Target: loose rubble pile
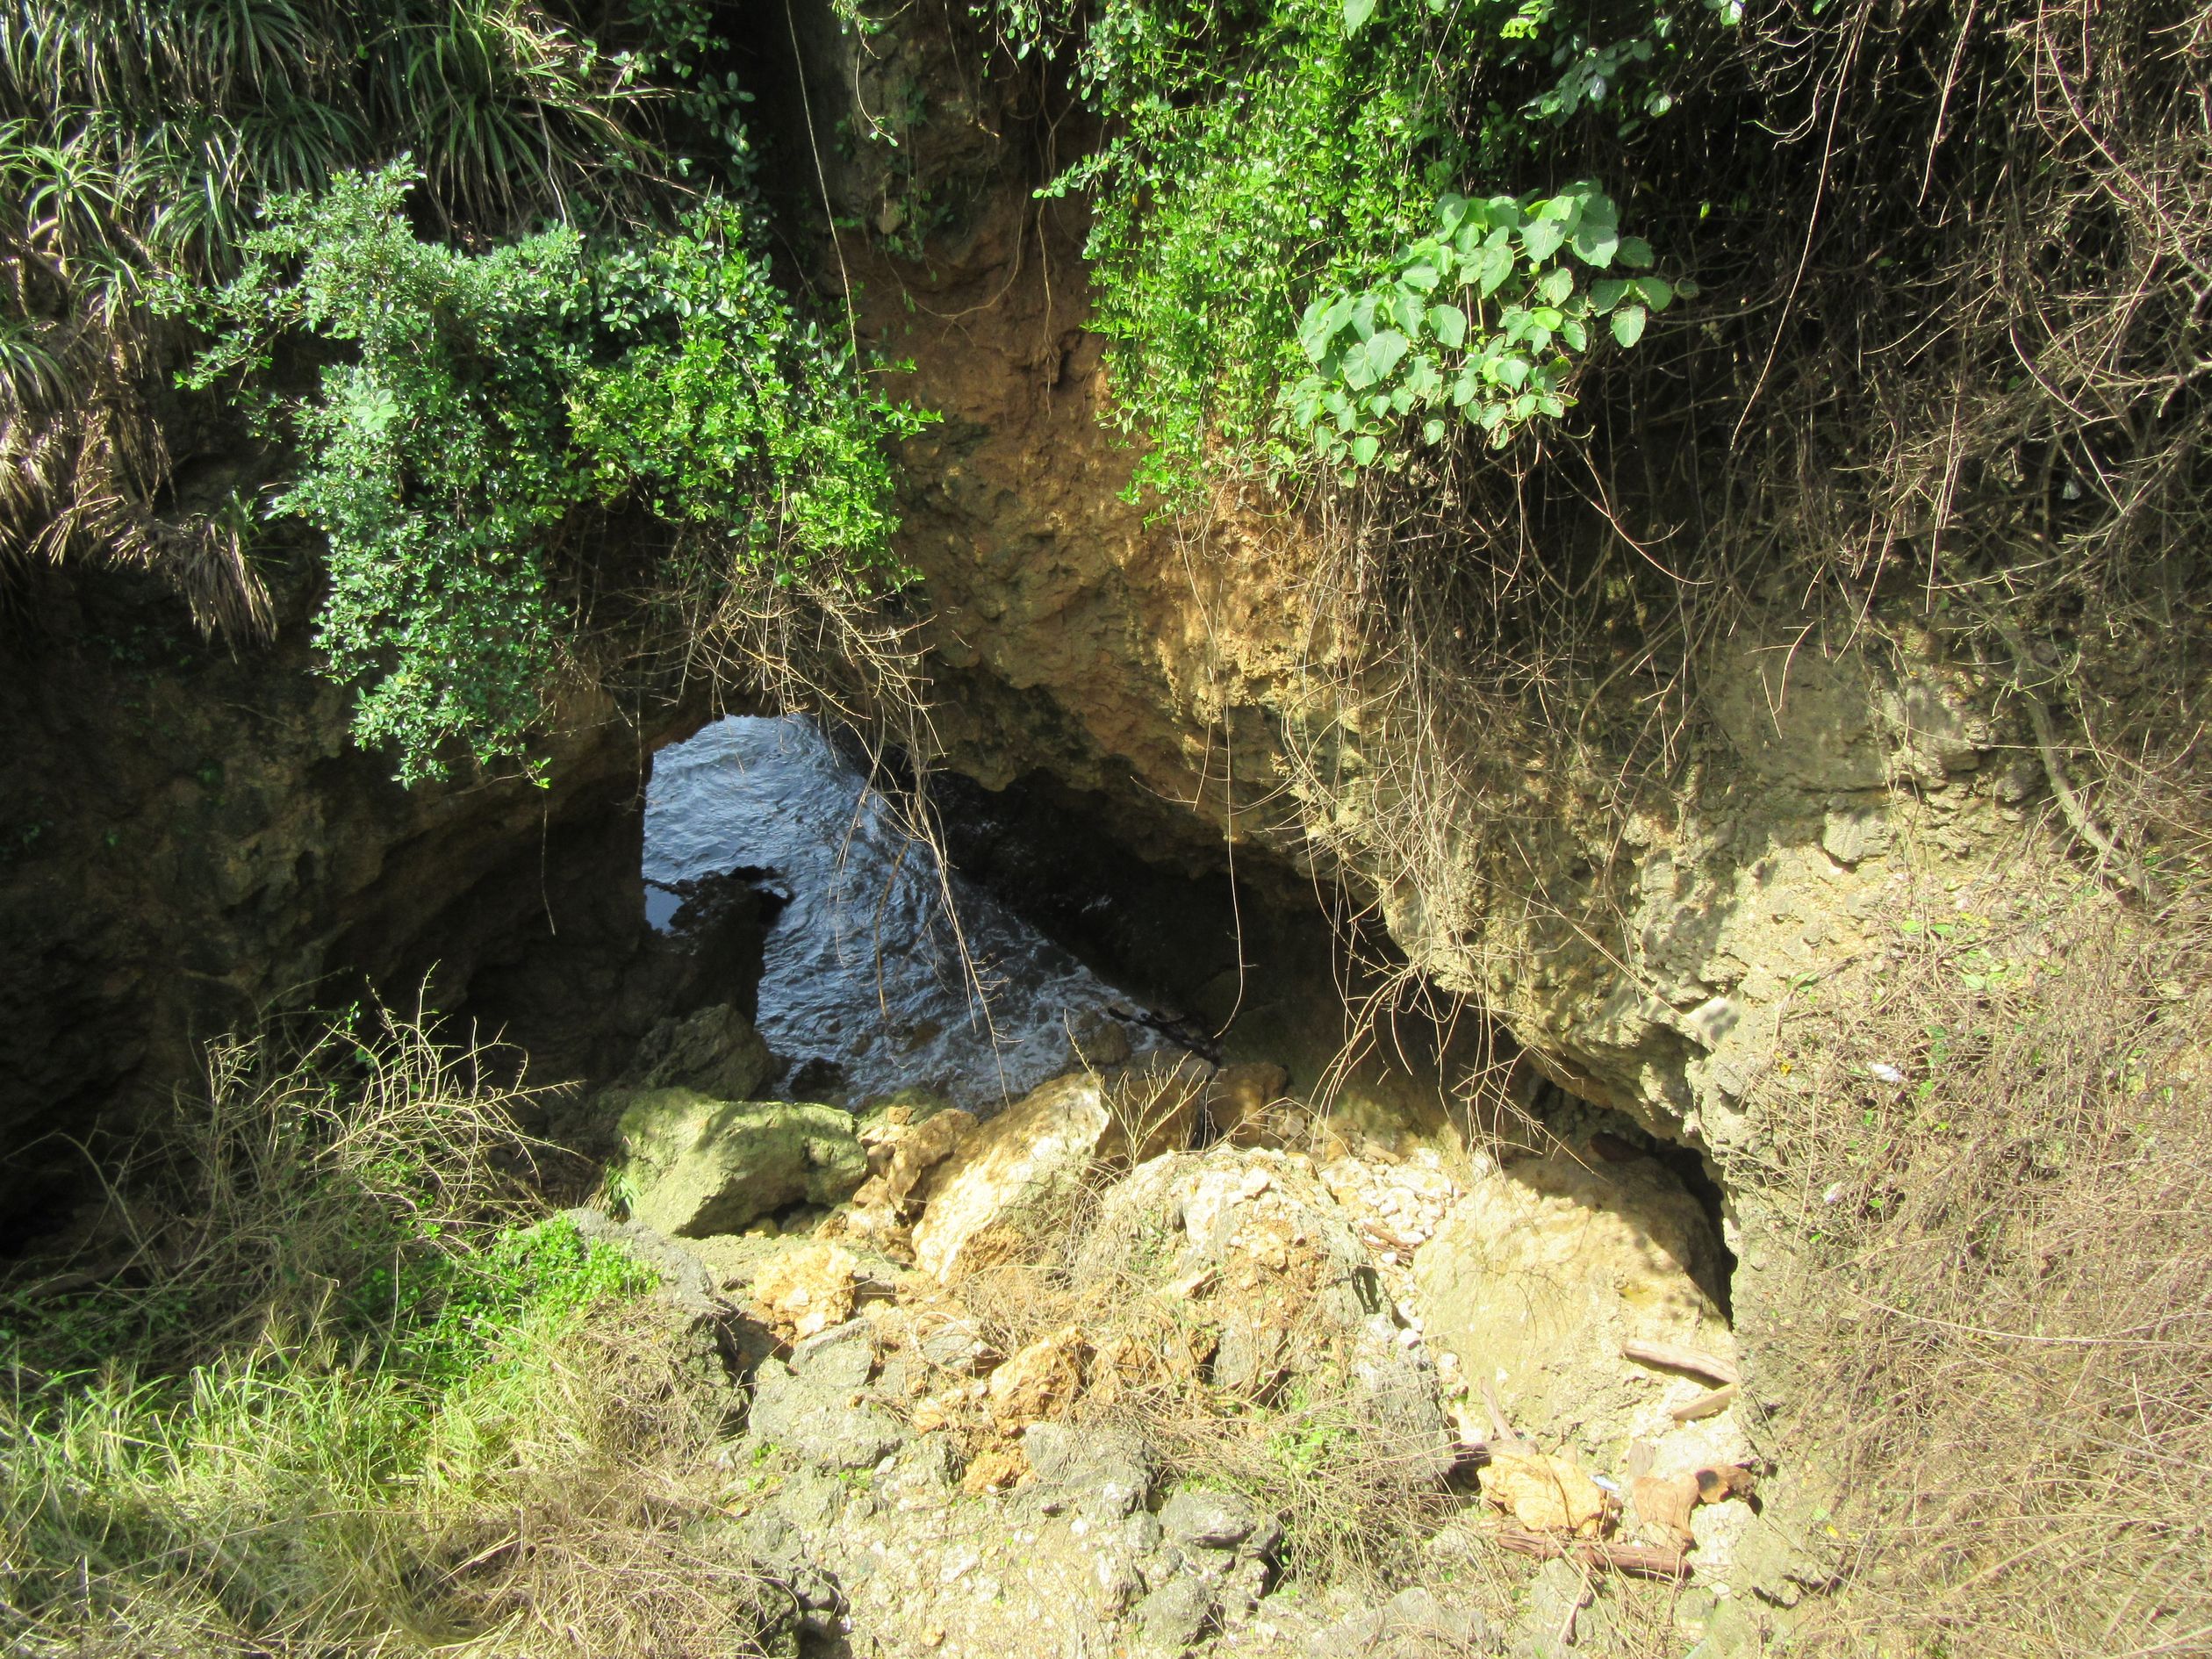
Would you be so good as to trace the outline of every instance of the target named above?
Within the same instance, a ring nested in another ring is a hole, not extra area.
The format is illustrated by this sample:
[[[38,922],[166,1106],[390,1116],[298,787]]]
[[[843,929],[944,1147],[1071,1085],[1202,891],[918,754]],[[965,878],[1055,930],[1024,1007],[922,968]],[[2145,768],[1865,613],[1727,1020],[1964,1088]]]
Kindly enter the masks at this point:
[[[696,1301],[703,1283],[749,1397],[729,1509],[826,1651],[872,1654],[1395,1654],[1603,1651],[1618,1573],[1672,1584],[1680,1652],[1749,1654],[1818,1575],[1799,1542],[1758,1512],[1760,1466],[1743,1433],[1732,1337],[1714,1296],[1724,1258],[1702,1208],[1655,1160],[1572,1146],[1506,1166],[1450,1146],[1345,1144],[1282,1095],[1281,1070],[1148,1060],[1119,1071],[1071,1074],[985,1122],[913,1093],[855,1117],[802,1102],[716,1102],[657,1078],[621,1098],[633,1214],[683,1239],[648,1247]]]

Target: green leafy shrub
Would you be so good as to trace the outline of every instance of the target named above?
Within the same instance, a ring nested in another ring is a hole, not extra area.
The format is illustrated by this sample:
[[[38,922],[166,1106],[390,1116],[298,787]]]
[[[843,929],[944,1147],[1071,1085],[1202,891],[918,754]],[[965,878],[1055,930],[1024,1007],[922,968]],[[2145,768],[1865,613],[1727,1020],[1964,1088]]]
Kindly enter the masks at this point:
[[[364,745],[392,744],[403,781],[445,775],[444,745],[457,739],[482,765],[522,757],[547,708],[569,622],[554,595],[563,554],[587,559],[612,508],[646,514],[680,532],[669,572],[687,593],[829,569],[845,585],[897,583],[884,440],[914,431],[923,418],[867,389],[849,349],[800,320],[772,282],[736,205],[716,198],[687,213],[678,228],[624,246],[601,247],[565,226],[477,254],[420,238],[405,213],[418,173],[399,164],[369,176],[341,175],[324,194],[280,197],[245,245],[245,269],[221,289],[170,299],[225,333],[187,377],[196,389],[269,370],[275,342],[289,334],[338,343],[348,356],[322,368],[313,395],[262,402],[298,442],[299,471],[272,507],[307,520],[327,536],[330,585],[316,634],[334,677],[360,687],[354,731]]]
[[[1095,325],[1112,341],[1111,370],[1123,422],[1153,442],[1138,479],[1181,499],[1217,462],[1283,472],[1319,461],[1343,470],[1446,434],[1447,404],[1494,435],[1567,409],[1565,353],[1585,349],[1592,318],[1612,315],[1615,343],[1634,344],[1638,322],[1677,291],[1652,276],[1650,296],[1561,290],[1552,230],[1584,266],[1609,269],[1605,241],[1651,262],[1648,250],[1619,233],[1619,206],[1596,184],[1498,197],[1483,182],[1556,171],[1563,124],[1602,117],[1632,128],[1665,113],[1693,29],[1729,26],[1735,10],[1624,6],[1605,25],[1540,0],[1458,7],[1356,0],[1273,0],[1262,6],[1112,0],[1095,10],[1002,4],[997,21],[1016,50],[1069,51],[1087,102],[1109,122],[1109,140],[1049,188],[1094,192]],[[1451,323],[1452,298],[1436,286],[1464,276],[1483,303]]]
[[[1298,342],[1313,368],[1281,393],[1289,428],[1308,434],[1322,456],[1343,468],[1374,463],[1392,429],[1408,416],[1419,415],[1424,442],[1440,442],[1454,411],[1502,445],[1514,430],[1536,417],[1562,417],[1572,399],[1567,385],[1577,356],[1589,348],[1596,320],[1606,317],[1615,342],[1630,348],[1641,337],[1649,313],[1696,291],[1694,284],[1636,273],[1580,282],[1576,267],[1648,273],[1653,252],[1641,239],[1619,234],[1617,207],[1596,185],[1585,183],[1554,198],[1440,198],[1431,233],[1403,250],[1385,279],[1358,292],[1339,290],[1311,301],[1299,324]]]
[[[590,17],[556,0],[404,0],[367,8],[327,0],[241,0],[222,4],[144,4],[142,0],[28,0],[0,10],[0,552],[150,567],[186,597],[203,628],[252,636],[274,627],[274,610],[231,514],[180,512],[162,496],[173,464],[157,387],[177,342],[147,312],[148,285],[165,274],[206,280],[228,275],[269,195],[323,188],[336,173],[412,153],[428,183],[420,209],[439,226],[499,235],[548,212],[636,219],[666,208],[673,180],[703,163],[716,176],[742,176],[748,167],[736,88],[704,68],[720,47],[701,0],[667,0]]]
[[[177,434],[205,435],[207,423],[170,424],[160,384],[188,346],[146,304],[167,277],[215,282],[230,276],[270,197],[325,189],[341,173],[411,155],[425,183],[413,206],[421,224],[480,247],[551,219],[604,226],[665,225],[700,188],[743,188],[754,167],[740,89],[707,0],[651,0],[613,10],[556,0],[398,0],[368,8],[329,0],[226,0],[226,4],[147,4],[145,0],[28,0],[0,9],[0,579],[27,559],[118,564],[149,569],[186,598],[204,630],[265,637],[276,615],[235,505],[188,512],[167,494]]]

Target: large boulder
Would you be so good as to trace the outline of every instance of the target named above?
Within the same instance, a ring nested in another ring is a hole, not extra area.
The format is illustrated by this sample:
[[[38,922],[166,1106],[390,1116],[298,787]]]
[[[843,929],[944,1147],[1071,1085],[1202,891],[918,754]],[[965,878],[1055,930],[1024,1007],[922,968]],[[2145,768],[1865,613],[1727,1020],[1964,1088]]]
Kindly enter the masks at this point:
[[[646,1088],[688,1088],[719,1101],[750,1099],[772,1076],[777,1063],[750,1020],[736,1007],[725,1004],[702,1008],[686,1016],[664,1018],[655,1024],[638,1045],[628,1076],[639,1087]]]
[[[847,1114],[837,1108],[802,1102],[725,1102],[683,1088],[623,1091],[619,1129],[632,1187],[630,1207],[634,1218],[675,1237],[696,1238],[737,1232],[760,1217],[799,1203],[831,1206],[845,1197],[867,1177],[867,1159]]]
[[[1429,1340],[1455,1354],[1465,1375],[1491,1382],[1513,1428],[1542,1440],[1577,1437],[1595,1443],[1667,1423],[1662,1404],[1697,1396],[1703,1385],[1692,1379],[1663,1377],[1623,1359],[1620,1344],[1634,1339],[1684,1345],[1726,1360],[1734,1354],[1733,1334],[1712,1293],[1725,1281],[1723,1253],[1703,1207],[1670,1172],[1649,1159],[1588,1165],[1566,1153],[1516,1163],[1476,1178],[1414,1260],[1417,1302]]]
[[[945,1283],[959,1273],[1018,1251],[1024,1232],[1074,1197],[1095,1166],[1130,1163],[1188,1144],[1197,1115],[1196,1089],[1161,1098],[1145,1089],[1134,1102],[1124,1099],[1120,1088],[1088,1074],[1075,1074],[1046,1082],[1009,1110],[966,1134],[915,1193],[927,1206],[912,1235],[917,1265]]]

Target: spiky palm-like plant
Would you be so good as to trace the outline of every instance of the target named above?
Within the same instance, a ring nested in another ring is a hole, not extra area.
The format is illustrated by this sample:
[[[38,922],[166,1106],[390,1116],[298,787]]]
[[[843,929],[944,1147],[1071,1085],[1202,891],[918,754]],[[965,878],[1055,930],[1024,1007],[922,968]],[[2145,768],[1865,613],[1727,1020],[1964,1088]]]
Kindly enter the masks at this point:
[[[148,284],[168,276],[202,282],[226,275],[261,203],[276,193],[319,188],[337,170],[412,154],[426,178],[427,210],[449,230],[496,235],[546,213],[565,218],[581,201],[634,212],[662,189],[654,90],[638,75],[655,55],[607,52],[554,6],[530,0],[406,0],[367,9],[333,0],[0,0],[0,569],[31,559],[104,561],[155,569],[184,592],[204,628],[250,635],[269,629],[272,609],[239,543],[236,512],[177,513],[161,499],[172,470],[157,414],[159,371],[176,358],[171,333],[147,308]]]

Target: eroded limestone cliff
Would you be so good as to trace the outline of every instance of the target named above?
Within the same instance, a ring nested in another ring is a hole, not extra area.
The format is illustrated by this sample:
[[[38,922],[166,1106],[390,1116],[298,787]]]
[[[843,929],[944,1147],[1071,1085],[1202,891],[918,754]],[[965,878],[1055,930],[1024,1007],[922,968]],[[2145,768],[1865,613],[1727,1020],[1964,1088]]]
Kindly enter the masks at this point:
[[[50,1224],[118,1146],[198,1076],[200,1045],[287,1006],[341,1006],[370,988],[406,1005],[425,987],[430,1007],[465,1010],[527,1049],[542,1081],[613,1069],[670,1002],[683,967],[650,944],[639,882],[643,785],[650,750],[688,717],[674,709],[642,729],[606,701],[578,701],[555,741],[549,788],[516,779],[400,788],[384,759],[351,746],[345,692],[316,675],[298,609],[273,649],[229,651],[199,639],[173,598],[142,579],[121,574],[48,584],[11,617],[0,704],[10,734],[0,767],[7,817],[0,894],[0,1127],[8,1152],[0,1202],[9,1242]]]
[[[1101,340],[1087,331],[1081,205],[1031,198],[1081,123],[1029,81],[987,76],[956,28],[921,26],[866,36],[819,30],[807,53],[827,190],[849,232],[821,264],[848,277],[864,331],[889,355],[913,362],[909,396],[945,413],[943,426],[908,444],[904,555],[927,575],[939,733],[952,766],[994,786],[1038,773],[1084,795],[1128,845],[1198,868],[1243,857],[1240,873],[1294,894],[1318,871],[1376,904],[1399,946],[1431,979],[1493,1009],[1540,1069],[1576,1095],[1633,1114],[1655,1131],[1721,1154],[1757,1136],[1737,1103],[1768,1055],[1791,988],[1851,959],[1913,860],[1961,877],[1990,869],[2027,833],[2021,801],[2046,789],[2042,763],[1990,672],[1948,659],[1937,637],[1899,617],[1826,619],[1773,593],[1700,655],[1696,711],[1660,773],[1625,789],[1600,749],[1562,758],[1556,732],[1466,713],[1426,809],[1444,825],[1418,880],[1382,827],[1428,783],[1408,776],[1409,739],[1388,712],[1396,664],[1365,660],[1341,637],[1319,546],[1300,517],[1240,501],[1194,519],[1126,499],[1133,450],[1114,427]],[[831,142],[873,120],[897,145]],[[927,112],[886,127],[865,112],[901,108]],[[1594,688],[1592,701],[1631,700],[1627,686]]]

